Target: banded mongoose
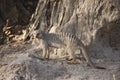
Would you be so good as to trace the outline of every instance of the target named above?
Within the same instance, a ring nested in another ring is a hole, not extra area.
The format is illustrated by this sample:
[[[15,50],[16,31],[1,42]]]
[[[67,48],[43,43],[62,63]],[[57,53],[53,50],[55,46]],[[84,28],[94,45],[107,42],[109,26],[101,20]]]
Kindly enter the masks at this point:
[[[58,33],[46,33],[41,31],[37,31],[36,34],[36,39],[41,40],[43,52],[43,56],[41,57],[45,58],[49,58],[49,55],[51,54],[48,53],[49,47],[60,48],[64,48],[65,50],[69,55],[69,59],[73,60],[73,62],[76,58],[74,54],[75,52],[75,51],[79,49],[80,50],[82,50],[82,54],[86,60],[87,64],[89,64],[91,67],[99,69],[106,69],[103,67],[99,67],[94,65],[94,64],[91,60],[88,54],[89,52],[85,45],[82,43],[82,41],[75,36],[68,33],[63,32],[56,34]]]

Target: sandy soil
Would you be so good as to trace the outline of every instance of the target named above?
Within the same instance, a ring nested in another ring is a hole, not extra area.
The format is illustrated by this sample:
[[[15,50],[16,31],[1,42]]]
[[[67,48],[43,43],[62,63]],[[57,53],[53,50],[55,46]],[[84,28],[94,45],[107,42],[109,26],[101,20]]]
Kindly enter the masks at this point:
[[[67,61],[63,59],[57,59],[43,60],[40,57],[40,56],[42,52],[39,48],[34,47],[33,48],[31,44],[27,44],[20,42],[18,43],[12,43],[5,45],[0,46],[0,80],[120,80],[120,56],[119,51],[115,51],[109,48],[104,48],[103,50],[103,47],[98,49],[93,49],[92,51],[96,53],[92,54],[91,53],[91,58],[95,65],[104,67],[106,68],[105,70],[99,69],[93,69],[92,67],[88,66],[84,63],[85,64],[71,64],[67,63]]]

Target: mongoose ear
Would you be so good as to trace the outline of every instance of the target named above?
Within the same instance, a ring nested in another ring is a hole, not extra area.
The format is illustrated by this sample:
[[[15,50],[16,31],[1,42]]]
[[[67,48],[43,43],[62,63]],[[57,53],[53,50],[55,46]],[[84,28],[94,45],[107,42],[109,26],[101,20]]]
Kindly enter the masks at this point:
[[[38,36],[39,31],[38,30],[34,30],[32,33],[33,38],[36,38],[37,34]]]

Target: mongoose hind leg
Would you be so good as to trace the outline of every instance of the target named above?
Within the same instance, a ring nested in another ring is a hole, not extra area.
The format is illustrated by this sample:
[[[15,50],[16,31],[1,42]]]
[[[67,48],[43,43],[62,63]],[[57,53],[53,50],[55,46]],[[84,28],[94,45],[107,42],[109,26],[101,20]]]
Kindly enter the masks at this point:
[[[82,64],[83,63],[82,60],[77,58],[74,53],[75,51],[73,49],[69,48],[68,47],[67,52],[69,56],[69,57],[65,59],[70,63],[78,63]]]

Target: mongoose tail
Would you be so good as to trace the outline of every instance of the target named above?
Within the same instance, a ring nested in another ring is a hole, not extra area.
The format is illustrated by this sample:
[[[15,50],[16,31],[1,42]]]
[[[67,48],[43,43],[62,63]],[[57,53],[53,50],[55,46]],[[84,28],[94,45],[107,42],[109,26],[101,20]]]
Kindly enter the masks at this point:
[[[82,42],[80,41],[81,46],[82,50],[82,53],[86,60],[87,64],[96,69],[107,69],[103,67],[95,66],[94,64],[91,60],[88,55],[88,51],[89,52]]]

